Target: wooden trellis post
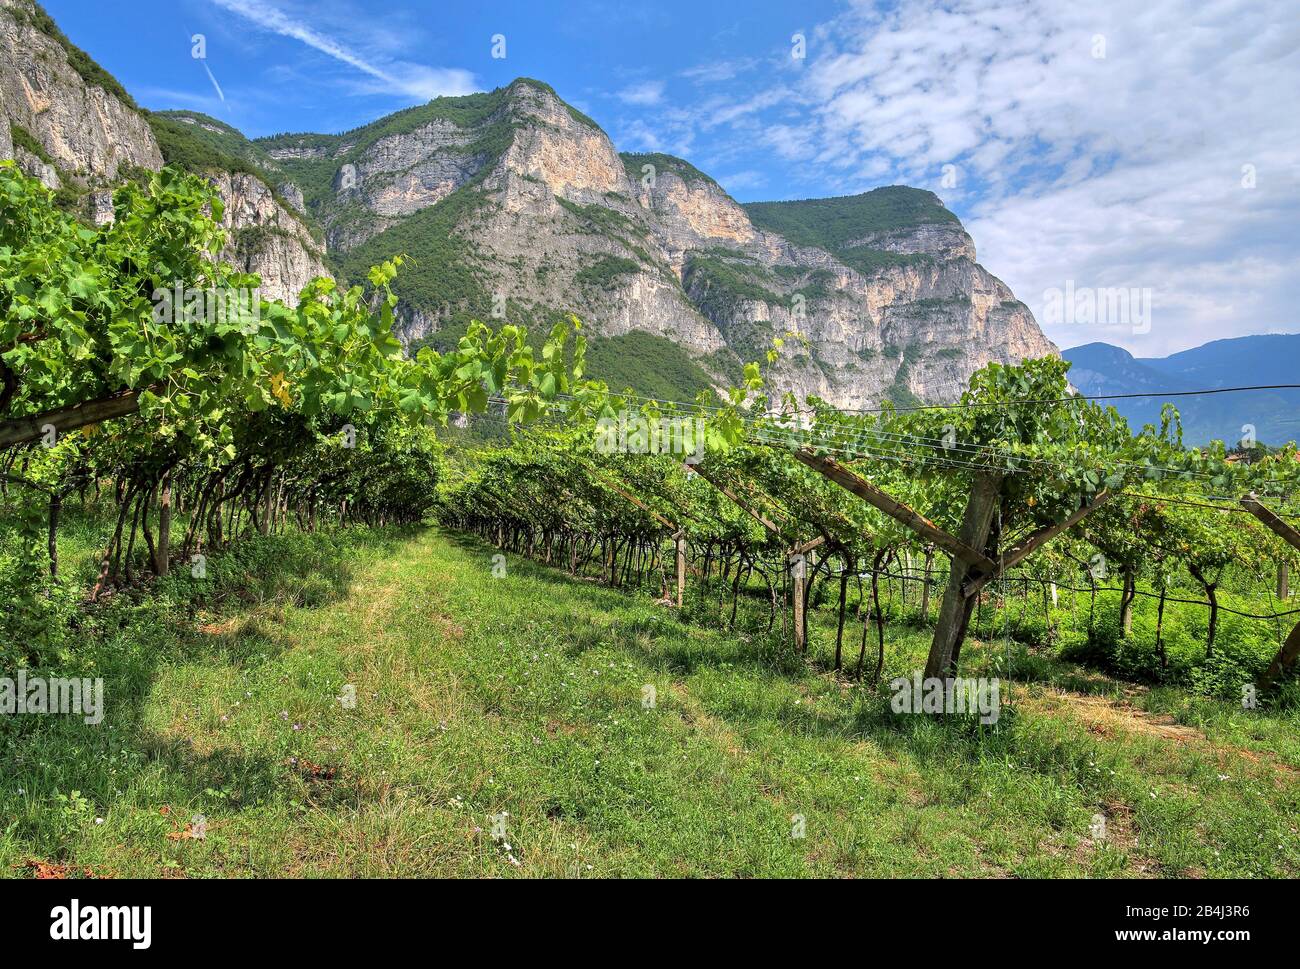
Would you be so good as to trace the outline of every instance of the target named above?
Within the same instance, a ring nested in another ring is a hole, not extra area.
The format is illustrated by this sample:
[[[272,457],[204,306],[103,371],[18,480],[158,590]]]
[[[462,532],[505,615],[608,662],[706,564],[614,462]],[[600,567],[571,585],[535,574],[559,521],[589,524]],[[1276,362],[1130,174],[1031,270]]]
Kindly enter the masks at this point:
[[[794,638],[796,651],[801,653],[806,650],[805,623],[804,625],[806,580],[807,572],[806,561],[803,556],[792,553],[789,558],[792,592],[792,605]]]
[[[676,602],[678,609],[684,605],[684,595],[686,576],[686,541],[684,531],[678,530],[673,536],[675,547],[676,581]]]
[[[789,557],[793,596],[793,616],[796,650],[804,653],[807,648],[806,623],[807,601],[807,593],[810,583],[810,577],[807,558],[808,554],[825,543],[825,538],[820,536],[810,541],[796,546],[791,550]]]
[[[1268,689],[1283,676],[1293,670],[1300,659],[1300,622],[1298,622],[1272,661],[1256,682],[1260,690]],[[1300,550],[1300,531],[1286,522],[1260,503],[1255,494],[1251,493],[1240,501],[1243,507],[1292,547]]]
[[[825,543],[825,536],[819,536],[806,543],[794,546],[786,556],[791,575],[793,618],[796,651],[803,652],[806,648],[805,621],[807,587],[809,579],[806,564],[806,554]],[[691,466],[693,470],[761,525],[774,536],[781,537],[781,531],[766,515],[738,497],[730,488],[718,481],[700,466]]]
[[[945,592],[925,672],[926,677],[941,677],[955,675],[961,649],[980,590],[1053,538],[1073,526],[1113,497],[1108,491],[1099,492],[1092,500],[1062,521],[1039,529],[995,561],[989,554],[990,536],[1004,478],[1001,472],[976,473],[959,534],[953,536],[840,463],[804,447],[794,451],[794,457],[951,555],[952,562],[948,586]]]

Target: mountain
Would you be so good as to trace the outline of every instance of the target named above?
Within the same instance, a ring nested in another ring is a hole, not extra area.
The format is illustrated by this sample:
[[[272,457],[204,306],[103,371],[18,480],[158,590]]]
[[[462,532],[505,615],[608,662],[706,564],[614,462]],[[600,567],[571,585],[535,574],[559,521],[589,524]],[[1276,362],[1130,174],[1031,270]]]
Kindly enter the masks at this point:
[[[246,140],[231,128],[201,116],[152,115],[137,106],[121,85],[64,36],[52,19],[33,0],[0,0],[0,158],[14,158],[25,171],[55,191],[58,203],[100,224],[112,219],[112,187],[169,163],[211,177],[225,204],[224,223],[230,242],[223,256],[236,267],[263,277],[262,293],[269,298],[294,300],[309,280],[328,273],[323,254],[324,235],[272,188],[270,175],[219,150],[218,136],[235,145]]]
[[[542,82],[523,78],[493,92],[435,99],[342,134],[285,134],[251,141],[227,124],[194,112],[142,112],[113,80],[67,42],[31,0],[0,0],[0,112],[57,162],[51,175],[70,192],[93,192],[136,168],[155,168],[163,161],[213,175],[233,211],[234,258],[287,291],[309,267],[358,283],[370,265],[399,253],[413,257],[397,279],[399,335],[408,346],[453,344],[471,318],[520,322],[538,330],[572,313],[584,320],[592,345],[590,374],[657,396],[681,398],[732,381],[745,361],[760,359],[775,337],[795,332],[771,376],[775,391],[818,396],[844,408],[956,399],[973,371],[993,360],[1010,363],[1056,352],[1023,303],[976,262],[975,246],[955,216],[931,193],[897,185],[846,198],[738,205],[715,180],[682,159],[660,154],[620,154],[601,128]],[[30,172],[43,160],[14,141],[13,151]],[[90,114],[112,123],[110,131],[75,130]],[[48,118],[32,99],[68,108]],[[109,110],[88,112],[87,100]]]
[[[1178,406],[1187,444],[1203,444],[1218,438],[1234,445],[1243,438],[1243,426],[1254,425],[1257,440],[1274,446],[1300,439],[1300,390],[1258,391],[1191,397],[1169,397],[1171,392],[1300,382],[1300,334],[1252,336],[1220,340],[1161,359],[1137,359],[1123,349],[1100,342],[1065,350],[1062,356],[1071,362],[1070,381],[1085,394],[1152,394],[1147,398],[1111,402],[1134,425],[1157,424],[1165,400]]]
[[[469,318],[502,317],[541,326],[575,312],[602,341],[624,342],[634,332],[658,337],[673,369],[689,359],[720,383],[789,330],[807,341],[791,345],[774,373],[777,390],[816,395],[846,407],[956,398],[973,370],[992,360],[1010,362],[1055,352],[1021,302],[976,263],[974,245],[957,220],[933,194],[899,185],[849,198],[740,206],[714,180],[684,160],[661,154],[620,154],[604,132],[540,81],[521,79],[490,93],[435,100],[341,135],[282,135],[253,142],[301,188],[308,211],[324,226],[331,253],[344,277],[356,280],[372,263],[400,252],[416,256],[417,266],[399,276],[401,335],[408,342],[452,343]]]

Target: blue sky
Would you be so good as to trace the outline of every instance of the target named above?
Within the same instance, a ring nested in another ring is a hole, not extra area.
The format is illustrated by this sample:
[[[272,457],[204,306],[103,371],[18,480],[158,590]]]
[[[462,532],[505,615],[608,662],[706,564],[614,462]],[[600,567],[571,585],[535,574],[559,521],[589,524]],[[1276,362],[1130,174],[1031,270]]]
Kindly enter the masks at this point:
[[[120,5],[82,0],[47,0],[46,7],[69,35],[111,71],[145,107],[202,109],[254,137],[286,131],[341,131],[434,96],[492,89],[523,75],[546,80],[568,101],[596,118],[623,150],[666,150],[690,154],[716,176],[730,176],[732,193],[742,201],[791,195],[790,173],[770,155],[737,150],[725,130],[690,138],[677,123],[654,124],[671,103],[694,103],[709,95],[731,99],[780,72],[797,70],[790,38],[843,9],[836,0],[758,0],[741,4],[706,2],[555,2],[446,3],[261,0],[136,0]],[[207,62],[222,92],[218,96],[201,63],[191,57],[193,34],[207,38]],[[301,26],[353,58],[352,64],[291,34]],[[825,194],[820,180],[811,172],[799,179],[807,195]],[[505,37],[505,58],[493,57],[494,36]],[[791,107],[785,119],[796,122],[800,109]]]
[[[1101,339],[1153,357],[1226,336],[1300,330],[1300,113],[1300,18],[1288,17],[1285,4],[1189,0],[1092,0],[1087,5],[1037,0],[742,0],[603,0],[448,3],[346,0],[44,0],[55,20],[148,107],[201,109],[255,136],[285,131],[341,131],[433,96],[491,89],[522,75],[541,78],[603,126],[621,150],[660,150],[684,156],[715,177],[740,201],[843,195],[898,182],[933,189],[963,219],[986,267],[1006,281],[1062,347]],[[1077,290],[1125,289],[1151,302],[1142,319],[1048,320],[1049,301],[1068,286]],[[194,33],[206,37],[206,63],[191,57]],[[504,35],[505,58],[493,58],[494,36]],[[795,34],[805,37],[805,57],[794,57]]]

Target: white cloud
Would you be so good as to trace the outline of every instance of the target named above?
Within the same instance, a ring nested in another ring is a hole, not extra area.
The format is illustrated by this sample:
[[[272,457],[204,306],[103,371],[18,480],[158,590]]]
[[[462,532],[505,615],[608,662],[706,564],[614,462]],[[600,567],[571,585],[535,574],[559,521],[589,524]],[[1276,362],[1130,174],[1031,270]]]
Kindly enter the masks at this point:
[[[707,84],[727,81],[755,67],[758,62],[756,58],[737,58],[739,59],[713,61],[682,71],[680,75],[697,83]]]
[[[1225,336],[1300,328],[1300,118],[1293,101],[1300,84],[1300,19],[1284,7],[1239,0],[1151,0],[1137,8],[1128,0],[1068,4],[1044,0],[912,0],[886,5],[854,0],[847,12],[811,30],[805,70],[758,88],[741,86],[725,101],[712,92],[690,114],[693,130],[764,146],[799,174],[813,170],[825,194],[900,182],[931,188],[964,213],[983,262],[1037,312],[1045,291],[1073,280],[1077,286],[1150,288],[1154,305],[1151,333],[1054,328],[1048,334],[1065,346],[1102,338],[1154,356]],[[943,166],[952,164],[960,174],[956,187],[942,187]],[[1256,187],[1242,187],[1242,165],[1255,165]]]
[[[1032,309],[1041,310],[1044,292],[1074,279],[1076,286],[1150,288],[1154,306],[1150,334],[1062,327],[1048,333],[1064,345],[1106,338],[1147,355],[1167,352],[1210,339],[1297,324],[1293,294],[1300,288],[1294,226],[1300,211],[1300,129],[1289,93],[1300,87],[1300,26],[1281,11],[1247,3],[1162,0],[1140,10],[1117,0],[1072,5],[1004,0],[964,0],[941,12],[921,3],[905,3],[885,15],[860,8],[834,24],[835,55],[810,65],[824,156],[841,166],[884,157],[896,174],[933,187],[942,164],[955,163],[969,181],[961,187],[974,217],[969,225],[986,266],[1000,274]],[[1241,166],[1257,165],[1257,188],[1242,188]]]
[[[622,89],[617,95],[624,103],[641,106],[650,106],[658,104],[662,101],[666,85],[661,81],[647,81]]]
[[[733,195],[765,186],[767,182],[766,176],[760,172],[749,170],[745,170],[730,175],[719,177],[718,181],[728,192]]]
[[[621,129],[619,141],[619,147],[628,150],[637,150],[651,152],[658,152],[666,149],[667,145],[663,138],[643,121],[635,120],[624,125]]]
[[[358,52],[325,35],[266,0],[211,0],[217,5],[270,32],[293,39],[366,75],[371,80],[361,89],[369,93],[380,92],[427,100],[444,95],[464,95],[478,90],[473,73],[455,68],[436,68]]]

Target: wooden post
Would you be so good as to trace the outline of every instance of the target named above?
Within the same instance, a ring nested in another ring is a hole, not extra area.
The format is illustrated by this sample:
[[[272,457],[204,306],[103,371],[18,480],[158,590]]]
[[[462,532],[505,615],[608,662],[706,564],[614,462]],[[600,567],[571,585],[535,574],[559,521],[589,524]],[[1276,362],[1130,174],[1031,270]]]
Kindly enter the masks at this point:
[[[988,574],[996,571],[996,565],[980,551],[958,537],[950,535],[903,503],[898,501],[848,468],[829,458],[818,455],[805,447],[793,453],[795,458],[886,514],[967,564],[977,566],[982,573]]]
[[[684,601],[684,595],[686,575],[686,539],[683,531],[678,531],[674,535],[676,570],[676,604],[678,608],[682,608]]]
[[[1257,684],[1260,690],[1264,690],[1269,688],[1286,673],[1294,668],[1300,659],[1300,624],[1298,622],[1281,648],[1268,667],[1260,677]]]
[[[793,552],[789,559],[791,567],[790,571],[793,594],[793,623],[796,651],[802,653],[806,648],[804,617],[805,607],[804,597],[806,588],[805,584],[807,572],[806,558],[804,554],[799,552]]]
[[[273,503],[275,474],[273,469],[268,469],[262,503],[262,512],[259,524],[259,533],[264,536],[270,534]]]
[[[1278,680],[1292,671],[1300,659],[1300,623],[1297,623],[1278,653],[1258,680],[1257,685],[1260,690],[1267,690]],[[1294,549],[1300,549],[1300,532],[1261,504],[1252,492],[1240,501],[1243,506]]]
[[[50,494],[48,521],[48,543],[49,569],[51,577],[57,579],[59,565],[57,536],[63,501],[63,495],[57,491]]]
[[[939,617],[924,674],[926,678],[955,676],[960,651],[978,595],[966,595],[965,586],[973,571],[972,564],[965,558],[953,555],[949,579],[940,608]],[[1003,476],[996,473],[979,473],[975,477],[958,538],[966,548],[983,549],[987,546],[995,512],[999,501]]]
[[[930,586],[935,547],[928,543],[925,547],[924,569],[922,580],[922,596],[920,612],[923,624],[928,623],[931,594]]]
[[[126,390],[102,399],[73,405],[39,415],[0,422],[0,449],[39,440],[46,434],[45,426],[53,426],[59,435],[115,418],[136,413],[139,408],[139,390]]]
[[[1277,576],[1277,598],[1284,602],[1290,597],[1289,579],[1289,564],[1287,560],[1283,559],[1278,563]]]
[[[159,501],[159,534],[155,554],[154,571],[160,577],[165,577],[169,572],[170,546],[170,537],[172,518],[172,496],[171,473],[169,472],[163,479]]]
[[[1041,528],[1001,555],[994,569],[972,577],[965,587],[965,592],[969,597],[977,594],[983,587],[1020,563],[1053,538],[1076,525],[1094,511],[1114,498],[1114,493],[1104,490],[1096,495],[1091,502],[1081,507],[1064,520]]]

